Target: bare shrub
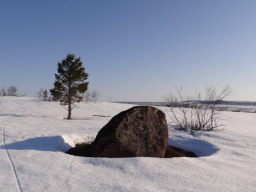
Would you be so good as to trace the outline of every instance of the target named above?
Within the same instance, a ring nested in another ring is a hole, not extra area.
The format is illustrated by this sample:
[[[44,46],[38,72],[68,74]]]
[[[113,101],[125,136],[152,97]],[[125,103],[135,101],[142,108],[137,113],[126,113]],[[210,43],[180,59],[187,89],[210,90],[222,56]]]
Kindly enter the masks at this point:
[[[44,89],[42,87],[37,93],[38,98],[41,100],[42,100],[43,96]]]
[[[18,94],[18,90],[16,86],[10,86],[7,91],[7,95],[10,96],[17,96]]]
[[[3,87],[0,91],[0,96],[6,96],[7,95],[5,87],[4,89]]]
[[[50,99],[48,95],[48,91],[45,89],[41,88],[37,93],[38,98],[41,100],[46,101],[50,101]]]
[[[231,94],[231,89],[228,87],[226,87],[219,92],[216,87],[206,87],[205,92],[203,96],[199,92],[194,98],[188,97],[184,98],[182,92],[182,88],[177,89],[177,96],[171,95],[165,98],[165,100],[171,112],[172,123],[180,129],[184,131],[211,131],[216,128],[221,126],[219,112],[220,114],[221,109],[219,105],[221,101]]]
[[[98,91],[93,90],[91,95],[92,101],[93,102],[97,102],[99,100],[100,94]]]
[[[48,96],[48,92],[49,91],[45,90],[43,92],[43,101],[48,101],[49,100]]]
[[[100,96],[100,92],[99,92],[95,90],[91,91],[87,91],[84,97],[84,100],[87,102],[95,102],[93,103],[98,102]]]
[[[84,98],[85,102],[91,102],[91,92],[90,91],[86,91]]]

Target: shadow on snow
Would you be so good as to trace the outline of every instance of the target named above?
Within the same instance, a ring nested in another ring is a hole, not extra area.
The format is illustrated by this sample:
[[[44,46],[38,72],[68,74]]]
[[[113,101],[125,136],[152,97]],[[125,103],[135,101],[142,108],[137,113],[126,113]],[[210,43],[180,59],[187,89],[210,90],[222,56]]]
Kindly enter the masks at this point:
[[[29,150],[46,151],[50,151],[55,152],[60,151],[64,152],[68,150],[68,149],[72,147],[69,144],[65,143],[64,139],[60,136],[50,136],[46,137],[39,137],[27,139],[23,141],[20,141],[0,146],[1,149],[7,148],[5,149],[10,150]]]
[[[215,153],[220,149],[207,141],[197,139],[187,138],[181,136],[177,136],[174,138],[169,138],[168,141],[168,145],[169,145],[180,148],[190,151],[194,153],[199,157],[209,156],[214,154]]]

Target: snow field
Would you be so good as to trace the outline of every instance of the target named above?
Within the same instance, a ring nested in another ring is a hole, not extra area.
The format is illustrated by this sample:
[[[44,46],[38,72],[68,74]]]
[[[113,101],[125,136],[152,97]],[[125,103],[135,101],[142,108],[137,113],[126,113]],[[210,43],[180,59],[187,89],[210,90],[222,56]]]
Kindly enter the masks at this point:
[[[204,133],[200,132],[192,134],[181,132],[170,126],[169,131],[169,144],[195,152],[200,158],[175,158],[169,159],[147,158],[117,158],[113,159],[77,157],[62,153],[79,142],[89,142],[93,140],[100,129],[116,114],[131,107],[133,105],[112,103],[77,103],[78,108],[74,109],[72,116],[74,120],[65,120],[67,113],[59,103],[51,102],[41,102],[34,98],[18,97],[1,97],[0,102],[0,127],[5,126],[4,138],[6,146],[2,142],[0,148],[0,192],[7,192],[18,191],[11,165],[6,154],[5,148],[10,155],[20,183],[20,190],[24,191],[91,191],[95,192],[100,191],[147,191],[151,192],[168,191],[240,191],[256,191],[256,172],[255,163],[256,157],[255,153],[256,147],[256,115],[252,113],[242,113],[222,112],[225,126],[212,132]],[[167,108],[158,107],[167,113],[167,120],[170,121]]]

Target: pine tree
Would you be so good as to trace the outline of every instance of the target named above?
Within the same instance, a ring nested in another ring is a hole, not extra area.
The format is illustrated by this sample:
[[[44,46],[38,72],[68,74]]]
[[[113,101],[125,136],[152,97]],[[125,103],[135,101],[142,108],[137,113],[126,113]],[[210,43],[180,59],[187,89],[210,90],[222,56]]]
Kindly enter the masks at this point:
[[[74,54],[68,54],[65,59],[64,59],[60,62],[58,62],[58,74],[55,74],[55,79],[54,88],[50,90],[52,96],[54,101],[60,101],[60,104],[64,106],[68,104],[68,115],[67,119],[71,119],[71,112],[74,107],[74,103],[76,102],[80,102],[83,98],[82,94],[87,90],[88,86],[88,82],[84,82],[88,79],[88,75],[85,71],[85,69],[82,65],[80,58],[81,57],[77,58],[76,59]]]

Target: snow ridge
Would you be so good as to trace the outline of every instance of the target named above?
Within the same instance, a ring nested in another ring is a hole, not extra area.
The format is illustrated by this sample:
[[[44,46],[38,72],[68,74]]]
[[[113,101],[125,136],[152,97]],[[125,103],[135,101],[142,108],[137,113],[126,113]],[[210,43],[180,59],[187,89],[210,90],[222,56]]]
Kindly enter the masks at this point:
[[[5,122],[2,128],[2,143],[4,147],[6,154],[7,157],[9,161],[10,165],[12,169],[12,173],[13,173],[17,188],[19,192],[23,192],[16,170],[13,162],[11,158],[10,154],[7,149],[6,147],[5,136],[5,130],[6,124]]]

